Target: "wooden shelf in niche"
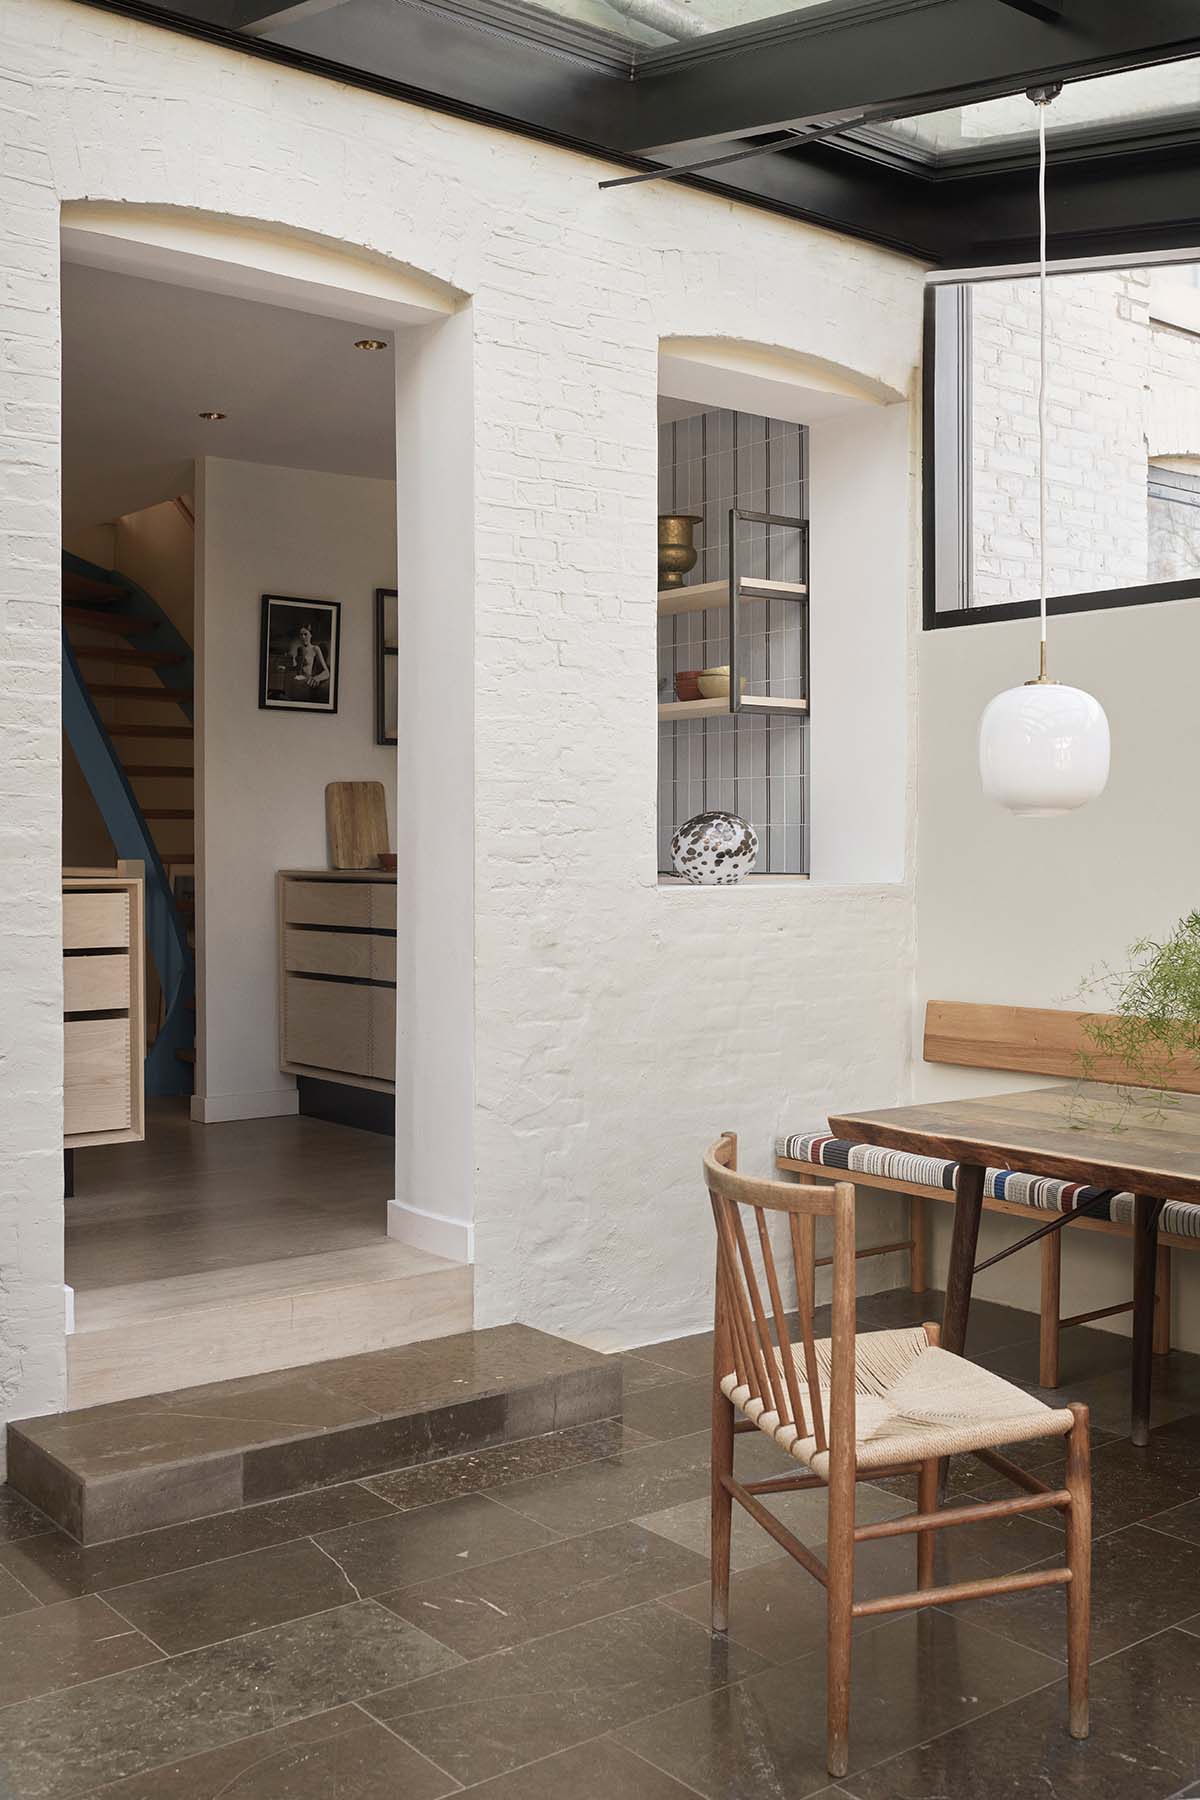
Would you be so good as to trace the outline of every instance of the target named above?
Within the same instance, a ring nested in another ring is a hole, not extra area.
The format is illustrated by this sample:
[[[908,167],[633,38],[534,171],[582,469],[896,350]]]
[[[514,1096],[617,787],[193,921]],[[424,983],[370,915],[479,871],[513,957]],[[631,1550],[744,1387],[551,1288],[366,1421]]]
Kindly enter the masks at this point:
[[[726,578],[682,587],[658,591],[658,617],[668,617],[703,611],[729,604],[729,585]],[[800,599],[808,594],[807,584],[742,577],[739,584],[739,597],[743,603],[768,599]]]
[[[694,701],[677,701],[660,703],[658,707],[658,720],[676,722],[724,716],[733,716],[727,695],[714,698],[704,698]],[[807,699],[770,698],[763,696],[742,696],[740,712],[760,715],[777,713],[804,714],[808,709]]]

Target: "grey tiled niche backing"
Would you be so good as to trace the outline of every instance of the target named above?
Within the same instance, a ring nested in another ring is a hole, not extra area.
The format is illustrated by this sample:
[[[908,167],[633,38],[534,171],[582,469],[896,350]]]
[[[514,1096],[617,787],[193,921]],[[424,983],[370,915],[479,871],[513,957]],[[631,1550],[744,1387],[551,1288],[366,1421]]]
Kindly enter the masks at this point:
[[[759,836],[759,854],[754,873],[803,874],[808,872],[808,721],[801,718],[734,716],[659,724],[658,853],[660,873],[672,873],[670,842],[675,827],[702,811],[726,809],[750,821]],[[700,554],[687,584],[723,579],[728,575],[728,517],[730,507],[807,519],[807,432],[802,426],[738,412],[711,410],[659,426],[659,511],[701,515],[694,539]],[[747,694],[801,695],[804,661],[801,608],[784,601],[743,603],[739,650]],[[676,672],[729,663],[727,604],[658,622],[659,700],[673,699]],[[800,533],[791,530],[743,524],[738,558],[741,573],[785,581],[800,578]]]

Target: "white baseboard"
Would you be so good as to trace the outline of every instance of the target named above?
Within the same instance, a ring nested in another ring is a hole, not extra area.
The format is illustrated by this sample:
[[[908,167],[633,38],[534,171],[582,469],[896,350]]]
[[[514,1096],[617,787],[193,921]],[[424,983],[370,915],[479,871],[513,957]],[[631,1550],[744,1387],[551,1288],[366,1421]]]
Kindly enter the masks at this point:
[[[388,1202],[388,1237],[449,1260],[470,1264],[474,1261],[474,1224],[430,1212],[393,1199]]]
[[[298,1114],[298,1090],[294,1088],[287,1090],[269,1090],[261,1092],[210,1096],[193,1095],[190,1104],[190,1116],[193,1121],[205,1124],[292,1115]]]

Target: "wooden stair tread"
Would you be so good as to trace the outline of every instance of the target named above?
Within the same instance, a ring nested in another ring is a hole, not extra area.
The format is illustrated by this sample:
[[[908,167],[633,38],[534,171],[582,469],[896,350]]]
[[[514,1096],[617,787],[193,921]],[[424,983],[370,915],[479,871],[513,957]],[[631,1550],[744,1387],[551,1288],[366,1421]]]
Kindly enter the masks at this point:
[[[191,740],[193,736],[192,726],[172,726],[141,724],[106,723],[105,728],[110,738],[121,737],[156,737]]]
[[[159,621],[128,613],[108,612],[68,604],[63,606],[63,617],[67,623],[114,631],[123,634],[156,630]]]
[[[194,810],[178,808],[152,808],[142,807],[142,813],[144,818],[148,820],[189,820],[194,819]]]
[[[194,1065],[196,1061],[196,1054],[194,1049],[177,1049],[175,1053],[177,1059],[186,1064]]]
[[[175,777],[194,780],[194,765],[152,764],[131,764],[127,763],[123,765],[126,777]]]
[[[129,590],[124,584],[117,582],[99,581],[70,570],[64,570],[62,576],[62,589],[64,596],[102,602],[108,599],[124,598]]]
[[[109,662],[120,662],[137,666],[154,667],[183,664],[188,660],[183,653],[135,650],[124,646],[89,645],[72,647],[77,660]]]
[[[193,696],[193,688],[176,689],[107,682],[89,683],[89,690],[93,697],[124,698],[185,705],[191,703]]]

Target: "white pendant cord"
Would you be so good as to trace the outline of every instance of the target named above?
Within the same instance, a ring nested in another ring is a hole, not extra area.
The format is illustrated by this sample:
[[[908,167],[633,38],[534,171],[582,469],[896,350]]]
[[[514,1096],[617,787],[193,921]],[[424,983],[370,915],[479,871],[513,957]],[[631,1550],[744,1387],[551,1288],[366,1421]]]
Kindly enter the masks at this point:
[[[1046,103],[1038,104],[1039,134],[1039,381],[1038,404],[1039,470],[1039,576],[1040,598],[1040,676],[1046,678],[1047,608],[1047,233],[1046,190]]]

